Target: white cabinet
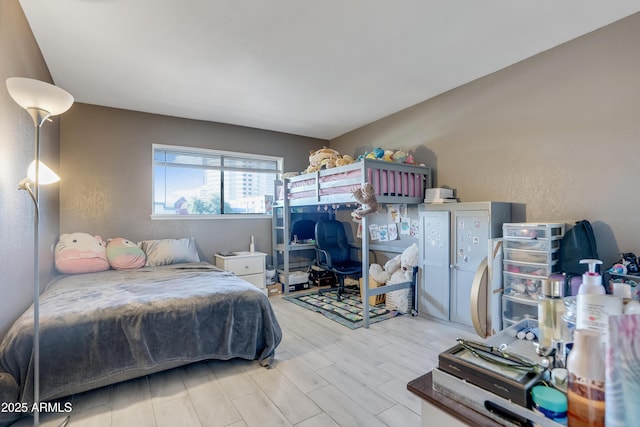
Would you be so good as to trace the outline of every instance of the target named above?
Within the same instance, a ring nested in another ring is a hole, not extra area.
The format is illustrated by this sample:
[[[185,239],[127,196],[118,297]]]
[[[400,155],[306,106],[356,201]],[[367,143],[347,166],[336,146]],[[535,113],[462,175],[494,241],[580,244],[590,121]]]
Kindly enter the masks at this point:
[[[253,284],[262,290],[266,290],[265,271],[266,253],[241,251],[239,252],[234,252],[234,255],[226,256],[219,254],[215,254],[216,266],[223,269],[234,273],[239,277]]]
[[[427,204],[420,206],[420,259],[422,274],[418,291],[418,310],[419,314],[457,324],[466,328],[474,328],[479,335],[487,336],[501,329],[501,315],[500,304],[502,248],[501,244],[502,224],[511,220],[511,204],[499,202],[471,202],[467,203]]]

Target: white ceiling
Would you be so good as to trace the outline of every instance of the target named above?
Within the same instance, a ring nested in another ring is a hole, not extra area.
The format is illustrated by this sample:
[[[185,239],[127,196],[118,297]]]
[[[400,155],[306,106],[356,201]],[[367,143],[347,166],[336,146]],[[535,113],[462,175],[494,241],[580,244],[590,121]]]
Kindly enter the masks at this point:
[[[326,139],[330,139],[493,72],[639,11],[640,0],[183,0],[19,0],[56,84],[68,90],[79,102],[180,117],[234,124]]]

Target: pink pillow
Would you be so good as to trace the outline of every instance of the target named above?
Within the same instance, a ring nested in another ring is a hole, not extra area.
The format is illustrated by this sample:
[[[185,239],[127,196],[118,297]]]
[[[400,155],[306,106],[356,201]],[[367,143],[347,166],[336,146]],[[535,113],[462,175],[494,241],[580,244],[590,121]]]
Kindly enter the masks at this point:
[[[55,248],[54,256],[56,269],[61,273],[72,274],[87,273],[107,270],[111,267],[107,258],[105,245],[100,236],[93,236],[89,234],[80,232],[74,232],[76,233],[62,234]]]
[[[144,251],[135,243],[123,238],[120,237],[109,240],[106,249],[107,258],[110,264],[114,269],[136,269],[145,266],[146,258]]]

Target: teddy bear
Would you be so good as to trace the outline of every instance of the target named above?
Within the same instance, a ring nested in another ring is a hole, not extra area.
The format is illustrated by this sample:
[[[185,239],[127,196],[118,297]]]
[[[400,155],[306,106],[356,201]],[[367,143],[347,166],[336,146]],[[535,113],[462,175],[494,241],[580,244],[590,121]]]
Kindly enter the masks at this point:
[[[372,279],[381,284],[389,283],[394,284],[411,281],[413,277],[413,268],[418,265],[419,253],[419,248],[417,243],[413,243],[400,254],[390,259],[382,267],[378,264],[371,264],[369,270],[369,274]],[[404,313],[408,312],[408,296],[410,289],[407,288],[387,293],[386,298],[392,301],[398,311]]]
[[[413,243],[400,254],[390,259],[382,267],[378,264],[371,264],[369,272],[371,277],[379,283],[400,283],[412,280],[413,268],[418,265],[419,249],[417,243]]]
[[[362,187],[352,190],[352,194],[355,199],[361,204],[356,210],[351,213],[352,217],[357,220],[362,218],[364,216],[373,213],[377,211],[379,206],[378,204],[373,186],[369,183],[365,183]]]
[[[309,160],[309,166],[302,173],[311,173],[319,170],[323,168],[330,168],[336,166],[336,161],[339,155],[338,151],[325,147],[314,151],[310,151]]]

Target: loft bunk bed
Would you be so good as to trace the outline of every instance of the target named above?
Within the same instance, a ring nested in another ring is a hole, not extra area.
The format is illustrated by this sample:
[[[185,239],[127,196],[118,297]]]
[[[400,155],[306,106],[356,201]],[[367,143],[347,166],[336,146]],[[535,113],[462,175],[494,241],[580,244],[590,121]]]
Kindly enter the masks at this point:
[[[284,275],[284,291],[288,294],[289,256],[290,251],[315,249],[315,244],[302,242],[292,245],[290,231],[290,209],[311,207],[324,205],[331,206],[357,203],[353,196],[352,191],[359,188],[365,183],[370,183],[373,187],[379,204],[400,204],[415,205],[423,203],[425,190],[431,187],[432,179],[431,171],[429,167],[402,164],[370,159],[364,159],[355,163],[343,166],[320,170],[316,172],[291,177],[276,183],[273,224],[273,250],[275,267]],[[369,249],[368,219],[365,215],[362,219],[362,254],[363,306],[364,327],[369,327],[369,297],[410,287],[412,282],[390,285],[373,289],[369,288]],[[278,268],[278,252],[283,254],[282,268]],[[277,217],[279,208],[282,213],[282,218]]]

